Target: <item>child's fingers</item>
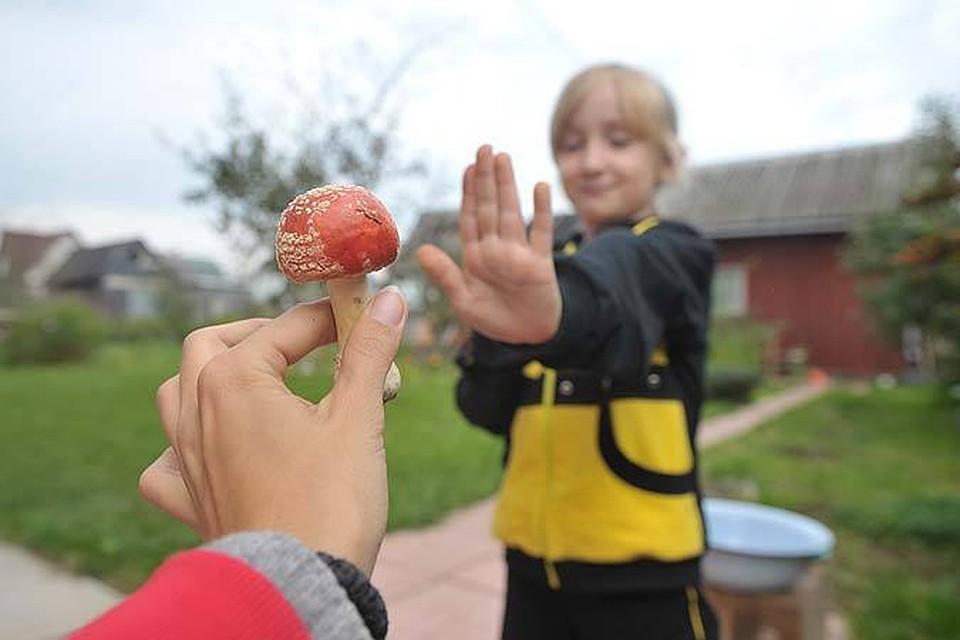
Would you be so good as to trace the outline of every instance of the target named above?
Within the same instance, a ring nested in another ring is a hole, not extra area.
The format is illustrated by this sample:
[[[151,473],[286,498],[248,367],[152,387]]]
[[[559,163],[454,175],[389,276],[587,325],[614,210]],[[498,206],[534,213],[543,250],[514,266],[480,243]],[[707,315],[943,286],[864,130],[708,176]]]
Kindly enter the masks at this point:
[[[430,279],[440,288],[455,307],[457,301],[466,287],[463,273],[452,258],[436,246],[430,245],[424,245],[417,249],[416,256],[419,264]]]
[[[540,182],[535,185],[534,192],[534,214],[531,231],[530,240],[531,246],[536,253],[550,255],[553,248],[553,221],[550,188],[546,182]]]
[[[495,156],[495,177],[497,188],[499,215],[499,225],[501,237],[515,241],[525,240],[526,237],[516,185],[515,177],[510,156],[504,152]]]
[[[463,179],[460,212],[460,236],[461,246],[466,246],[478,240],[476,205],[475,165],[471,164],[464,172]]]
[[[494,172],[494,165],[492,149],[489,145],[484,145],[478,150],[475,170],[476,218],[479,238],[499,235],[499,218],[497,188]]]

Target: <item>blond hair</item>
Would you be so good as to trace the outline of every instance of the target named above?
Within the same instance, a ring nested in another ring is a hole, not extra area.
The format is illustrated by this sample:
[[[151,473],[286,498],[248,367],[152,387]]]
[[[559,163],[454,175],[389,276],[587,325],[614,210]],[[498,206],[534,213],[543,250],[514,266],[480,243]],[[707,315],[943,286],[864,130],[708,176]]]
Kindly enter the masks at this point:
[[[555,159],[561,147],[563,136],[571,117],[587,94],[599,84],[606,82],[612,83],[619,97],[619,105],[626,125],[634,135],[658,145],[664,153],[665,160],[671,163],[678,172],[682,169],[684,150],[678,139],[678,121],[676,108],[670,93],[660,81],[646,71],[618,64],[602,64],[585,68],[569,80],[559,96],[552,116],[550,135],[552,151]]]

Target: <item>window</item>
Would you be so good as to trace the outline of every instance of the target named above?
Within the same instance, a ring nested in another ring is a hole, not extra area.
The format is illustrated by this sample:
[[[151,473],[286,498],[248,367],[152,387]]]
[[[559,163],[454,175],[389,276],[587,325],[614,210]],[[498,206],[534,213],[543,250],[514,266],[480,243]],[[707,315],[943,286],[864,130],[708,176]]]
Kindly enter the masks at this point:
[[[158,311],[158,305],[154,292],[147,290],[133,288],[126,291],[126,315],[130,318],[146,318],[155,316]]]
[[[748,274],[747,269],[744,265],[734,264],[723,264],[718,267],[714,277],[712,292],[712,312],[715,317],[724,318],[734,318],[747,316],[749,309],[748,300]]]

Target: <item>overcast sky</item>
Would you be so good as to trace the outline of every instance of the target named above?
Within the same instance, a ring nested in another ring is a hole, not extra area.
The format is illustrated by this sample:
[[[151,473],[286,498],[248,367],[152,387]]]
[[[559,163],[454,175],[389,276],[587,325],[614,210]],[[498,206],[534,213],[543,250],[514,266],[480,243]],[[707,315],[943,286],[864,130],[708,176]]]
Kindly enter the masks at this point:
[[[562,83],[579,68],[593,62],[618,61],[646,67],[665,81],[679,102],[682,133],[692,165],[895,139],[911,131],[920,98],[933,93],[960,94],[960,3],[955,0],[837,0],[624,2],[620,0],[486,0],[477,3],[452,0],[351,0],[256,2],[249,0],[63,0],[0,2],[0,227],[45,230],[70,227],[88,244],[141,237],[158,250],[213,257],[229,268],[237,268],[225,240],[213,231],[213,211],[183,203],[182,193],[199,184],[175,149],[215,132],[224,105],[221,77],[231,77],[253,112],[280,132],[299,104],[289,92],[292,85],[310,93],[325,72],[353,93],[366,90],[407,52],[422,45],[402,76],[395,98],[401,114],[400,135],[405,150],[428,159],[433,170],[413,194],[388,203],[405,232],[421,209],[456,206],[459,174],[479,143],[490,142],[513,153],[525,203],[536,180],[556,182],[547,142],[547,120]]]

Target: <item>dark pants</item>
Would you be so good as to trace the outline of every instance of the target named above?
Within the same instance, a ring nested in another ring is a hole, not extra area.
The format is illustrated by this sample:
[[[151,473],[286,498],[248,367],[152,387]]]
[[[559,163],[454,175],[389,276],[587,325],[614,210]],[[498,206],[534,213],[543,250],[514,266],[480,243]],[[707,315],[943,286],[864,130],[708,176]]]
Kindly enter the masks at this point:
[[[644,591],[608,594],[586,594],[552,590],[549,586],[509,571],[502,640],[718,640],[717,619],[700,590],[695,586],[665,591]]]

